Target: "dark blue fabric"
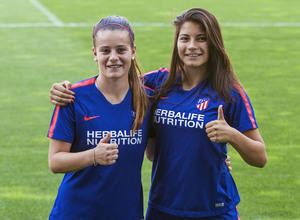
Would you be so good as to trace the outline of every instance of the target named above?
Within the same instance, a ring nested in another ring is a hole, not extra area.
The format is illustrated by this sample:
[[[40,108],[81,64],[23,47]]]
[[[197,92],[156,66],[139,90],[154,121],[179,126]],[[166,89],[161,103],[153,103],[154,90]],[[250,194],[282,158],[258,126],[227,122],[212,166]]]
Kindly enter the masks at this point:
[[[141,181],[141,170],[148,133],[148,124],[149,116],[148,114],[141,128],[132,137],[130,132],[135,114],[132,107],[132,95],[130,89],[122,102],[116,105],[110,104],[96,87],[93,80],[90,79],[80,82],[78,87],[74,86],[74,90],[76,97],[74,103],[64,107],[60,107],[57,120],[54,125],[53,139],[58,139],[72,143],[71,152],[77,152],[87,150],[95,147],[98,143],[109,131],[111,135],[110,143],[114,142],[119,145],[119,156],[115,164],[106,166],[102,165],[90,166],[84,169],[74,172],[65,174],[58,191],[57,197],[50,215],[49,219],[68,219],[77,220],[98,219],[113,220],[119,219],[126,220],[138,220],[143,219],[143,193]],[[91,118],[89,121],[83,118]]]
[[[205,130],[205,125],[209,122],[217,119],[219,105],[223,105],[224,116],[228,123],[241,132],[257,127],[254,116],[253,110],[247,95],[243,92],[242,94],[236,90],[232,90],[232,95],[235,101],[230,104],[226,104],[217,94],[213,89],[211,84],[208,80],[204,80],[199,85],[188,91],[183,90],[181,85],[176,82],[159,102],[154,114],[154,120],[156,127],[156,138],[157,142],[155,152],[152,171],[152,183],[149,198],[149,207],[171,215],[185,217],[204,217],[221,215],[227,213],[231,210],[239,203],[240,199],[235,183],[224,162],[227,156],[227,143],[217,143],[210,141]],[[155,90],[163,83],[169,73],[167,69],[162,68],[156,71],[144,75],[145,85]],[[247,100],[247,105],[245,102],[245,97]]]

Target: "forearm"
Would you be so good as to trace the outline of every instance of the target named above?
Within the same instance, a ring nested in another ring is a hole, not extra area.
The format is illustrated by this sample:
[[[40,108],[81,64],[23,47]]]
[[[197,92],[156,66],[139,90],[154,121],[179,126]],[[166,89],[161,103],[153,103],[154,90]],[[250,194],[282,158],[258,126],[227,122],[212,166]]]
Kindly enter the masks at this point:
[[[145,152],[146,156],[149,161],[153,162],[155,147],[156,143],[156,139],[154,138],[148,138],[147,144]]]
[[[233,128],[231,137],[229,141],[228,140],[229,144],[233,146],[243,159],[246,162],[250,165],[258,167],[264,167],[267,161],[267,157],[265,147],[265,145],[257,129],[247,131],[243,133],[242,133],[237,130]]]
[[[76,153],[68,152],[58,152],[53,155],[52,156],[49,160],[49,166],[52,172],[55,173],[66,173],[71,172],[85,168],[93,164],[94,164],[94,149],[90,149],[92,150],[88,150],[81,152],[74,152]]]

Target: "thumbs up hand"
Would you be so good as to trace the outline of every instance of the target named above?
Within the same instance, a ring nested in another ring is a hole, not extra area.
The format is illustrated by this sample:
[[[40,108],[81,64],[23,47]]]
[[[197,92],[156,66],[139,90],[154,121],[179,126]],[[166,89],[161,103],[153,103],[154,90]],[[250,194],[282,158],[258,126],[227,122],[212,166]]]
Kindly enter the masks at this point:
[[[225,120],[223,111],[223,107],[221,104],[218,108],[218,120]]]
[[[224,117],[223,108],[223,107],[221,104],[218,108],[218,116],[217,120],[212,121],[206,124],[206,132],[211,141],[219,143],[228,142],[229,142],[231,133],[233,128],[228,125]]]
[[[118,145],[114,143],[108,143],[111,137],[111,134],[109,133],[108,132],[107,136],[103,137],[94,150],[94,163],[100,164],[103,165],[110,165],[115,163],[118,156],[119,151],[118,150]]]

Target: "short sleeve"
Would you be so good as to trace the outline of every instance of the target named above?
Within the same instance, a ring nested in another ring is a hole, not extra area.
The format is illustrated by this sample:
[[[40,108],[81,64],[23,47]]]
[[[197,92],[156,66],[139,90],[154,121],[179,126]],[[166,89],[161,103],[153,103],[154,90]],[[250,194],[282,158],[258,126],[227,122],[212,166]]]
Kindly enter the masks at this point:
[[[169,73],[169,69],[167,68],[161,68],[158,70],[146,73],[141,76],[141,79],[143,83],[145,86],[154,90],[156,90],[166,79]]]
[[[53,112],[53,113],[47,137],[54,139],[65,141],[71,143],[73,142],[75,135],[75,121],[74,106],[73,104],[69,104],[69,105],[61,107],[60,106],[56,106]]]
[[[228,124],[241,132],[248,130],[258,128],[257,123],[255,118],[254,111],[249,98],[248,96],[241,86],[237,85],[235,85],[237,89],[237,91],[232,91],[233,99],[232,103],[226,105],[225,113]]]

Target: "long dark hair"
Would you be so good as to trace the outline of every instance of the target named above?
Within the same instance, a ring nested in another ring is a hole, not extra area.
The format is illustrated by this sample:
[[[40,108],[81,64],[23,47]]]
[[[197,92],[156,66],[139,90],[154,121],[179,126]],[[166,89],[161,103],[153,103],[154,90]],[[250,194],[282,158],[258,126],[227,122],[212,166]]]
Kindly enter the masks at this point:
[[[234,84],[241,86],[238,79],[235,75],[233,70],[228,56],[226,52],[222,36],[220,27],[218,21],[215,16],[206,10],[201,8],[192,8],[180,14],[174,22],[175,29],[175,33],[173,49],[170,68],[170,72],[166,80],[158,90],[154,99],[152,112],[156,107],[161,97],[165,95],[170,87],[174,82],[179,72],[182,79],[186,79],[187,75],[184,69],[184,64],[180,58],[178,52],[178,48],[177,43],[180,31],[182,26],[185,22],[190,21],[200,24],[204,27],[206,34],[208,45],[209,52],[209,56],[207,68],[208,74],[208,80],[212,83],[213,87],[217,92],[218,96],[223,98],[227,102],[232,102],[231,90],[235,89]]]
[[[133,104],[133,108],[135,112],[135,118],[132,127],[133,132],[140,128],[147,113],[149,105],[149,101],[145,89],[141,83],[138,75],[142,74],[140,66],[135,58],[131,63],[129,70],[128,77],[129,84],[131,88],[133,96],[132,98]],[[101,19],[93,28],[93,38],[94,48],[96,48],[95,43],[96,35],[99,30],[118,30],[127,31],[130,41],[132,49],[134,46],[134,33],[132,28],[130,24],[126,18],[119,16],[109,16]]]

